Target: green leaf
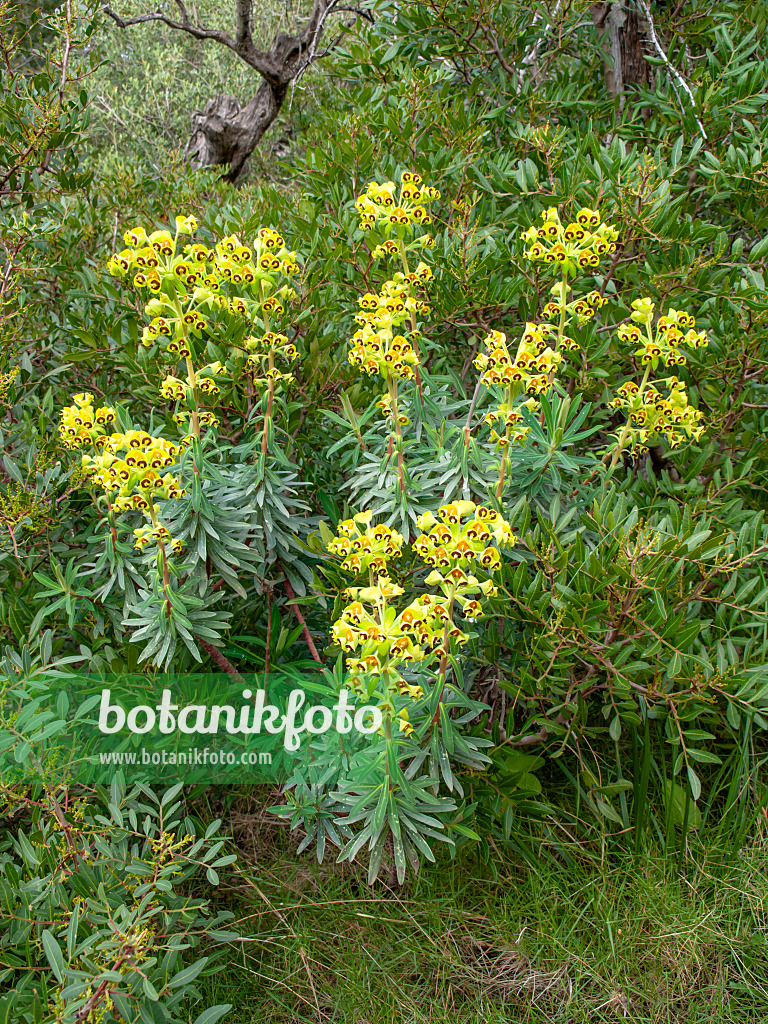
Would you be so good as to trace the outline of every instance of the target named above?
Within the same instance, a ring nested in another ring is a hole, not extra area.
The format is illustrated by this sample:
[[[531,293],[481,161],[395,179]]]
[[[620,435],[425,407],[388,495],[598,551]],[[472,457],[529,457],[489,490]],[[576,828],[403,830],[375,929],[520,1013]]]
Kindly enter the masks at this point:
[[[677,827],[682,827],[685,819],[686,801],[688,801],[688,825],[694,829],[699,827],[701,823],[701,812],[691,797],[684,788],[675,782],[668,779],[664,781],[665,800],[669,808],[671,800],[671,815],[673,824]]]
[[[183,985],[190,984],[200,973],[208,961],[208,957],[204,957],[173,976],[169,983],[169,988],[173,989]]]
[[[73,907],[66,934],[67,950],[68,959],[71,960],[75,950],[77,941],[77,933],[80,916],[80,904],[76,903]]]
[[[196,1019],[194,1024],[215,1024],[221,1017],[232,1009],[232,1004],[218,1004],[203,1011]]]
[[[55,976],[60,983],[64,981],[65,962],[60,948],[51,931],[47,929],[44,929],[41,936],[43,948],[47,959]]]
[[[142,987],[145,994],[151,1001],[156,1002],[159,1000],[159,993],[148,977],[144,977],[142,981]]]
[[[702,789],[700,779],[694,770],[688,765],[687,771],[689,782],[691,789],[693,800],[697,801],[701,794]]]

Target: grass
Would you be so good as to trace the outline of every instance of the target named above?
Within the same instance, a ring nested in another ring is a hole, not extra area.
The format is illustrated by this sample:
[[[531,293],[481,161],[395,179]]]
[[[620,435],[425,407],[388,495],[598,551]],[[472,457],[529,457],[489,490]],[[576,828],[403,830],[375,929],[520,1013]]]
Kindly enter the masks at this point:
[[[430,867],[399,891],[365,885],[363,873],[354,867],[318,866],[260,838],[258,822],[249,830],[245,815],[236,836],[245,856],[240,872],[217,897],[237,913],[245,940],[224,958],[224,968],[206,980],[205,1002],[232,1003],[226,1024],[321,1022],[348,1024],[466,1024],[632,1021],[641,1024],[741,1024],[768,1020],[768,943],[765,936],[768,899],[768,838],[757,837],[730,863],[704,845],[695,859],[689,855],[678,872],[678,861],[650,854],[606,868],[530,868],[496,856],[493,873],[470,852]]]

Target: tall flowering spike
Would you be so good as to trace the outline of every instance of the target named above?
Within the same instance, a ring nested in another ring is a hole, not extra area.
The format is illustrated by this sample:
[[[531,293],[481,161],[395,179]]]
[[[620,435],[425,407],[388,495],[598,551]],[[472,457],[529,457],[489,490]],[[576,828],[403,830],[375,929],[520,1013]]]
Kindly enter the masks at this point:
[[[432,268],[420,258],[414,270],[409,263],[409,252],[418,248],[420,255],[434,246],[433,237],[421,229],[432,222],[427,207],[431,202],[440,198],[439,190],[423,183],[417,172],[403,171],[399,184],[371,182],[355,203],[360,219],[360,229],[376,234],[379,243],[372,248],[373,259],[390,256],[399,257],[403,268],[384,283],[378,293],[368,292],[359,299],[360,310],[355,318],[359,326],[350,340],[349,363],[370,376],[381,375],[388,390],[376,403],[392,426],[397,443],[397,462],[401,488],[405,487],[402,448],[402,429],[410,420],[398,405],[398,381],[416,379],[421,390],[418,342],[420,336],[419,319],[431,313],[425,297],[426,286],[435,278]]]
[[[119,278],[135,270],[134,285],[151,293],[145,309],[149,321],[142,330],[141,343],[147,349],[157,348],[171,363],[160,388],[161,398],[186,405],[173,414],[179,424],[190,418],[191,433],[199,437],[202,427],[216,426],[219,421],[212,411],[202,408],[205,397],[219,395],[224,385],[231,386],[231,374],[222,363],[196,365],[205,352],[205,335],[210,332],[212,311],[245,321],[251,329],[244,343],[246,368],[253,373],[253,384],[264,387],[270,395],[264,430],[271,415],[272,398],[277,388],[293,383],[293,375],[283,368],[297,359],[299,353],[279,326],[288,304],[298,296],[291,282],[302,269],[294,252],[287,249],[281,233],[270,227],[261,227],[250,245],[234,234],[219,239],[212,250],[200,242],[183,243],[183,237],[197,232],[197,221],[192,215],[175,217],[175,235],[164,229],[149,233],[140,225],[126,232],[125,241],[129,248],[115,254],[109,262],[109,271]],[[183,375],[175,366],[184,361]]]
[[[366,374],[405,380],[413,379],[419,362],[413,343],[418,333],[403,327],[406,321],[429,314],[429,307],[420,295],[420,288],[398,272],[391,280],[386,281],[378,295],[367,293],[359,299],[360,311],[355,318],[360,326],[350,340],[351,350],[348,356],[348,362]]]
[[[557,266],[564,275],[573,276],[580,270],[594,269],[598,267],[602,257],[615,252],[618,233],[614,227],[601,222],[601,216],[597,210],[583,208],[577,214],[574,222],[564,225],[556,208],[550,208],[542,214],[543,223],[540,227],[533,226],[522,233],[522,239],[528,245],[523,254],[532,262],[540,262]]]
[[[424,695],[422,687],[404,680],[399,672],[406,666],[428,667],[439,660],[442,672],[452,644],[464,645],[470,637],[454,620],[456,613],[471,621],[483,615],[483,600],[497,593],[491,577],[482,581],[472,572],[477,571],[490,577],[500,564],[499,549],[515,542],[509,525],[497,512],[469,501],[459,501],[418,517],[418,527],[429,532],[415,541],[413,548],[427,566],[439,566],[427,575],[425,585],[437,588],[438,593],[421,593],[404,607],[397,608],[397,600],[405,591],[386,574],[388,560],[400,554],[404,539],[383,524],[373,525],[368,511],[339,524],[338,533],[326,546],[331,553],[343,559],[342,568],[355,573],[367,570],[375,582],[367,586],[349,588],[345,595],[350,599],[332,628],[332,639],[348,655],[347,666],[354,673],[374,677],[383,694],[379,707],[391,722],[397,715],[412,728],[412,723],[397,710],[398,700],[419,701]],[[447,562],[443,564],[441,553],[445,549]]]
[[[538,401],[532,396],[548,393],[553,386],[554,376],[562,361],[562,354],[556,350],[558,331],[548,323],[528,323],[514,355],[510,353],[505,333],[495,330],[489,333],[484,340],[485,351],[478,354],[474,361],[475,365],[481,372],[480,382],[492,391],[496,399],[496,406],[485,415],[484,422],[492,428],[491,440],[499,448],[504,449],[511,443],[522,443],[531,427],[524,426],[524,408],[534,414],[538,409]],[[497,432],[497,426],[503,426],[504,433]]]

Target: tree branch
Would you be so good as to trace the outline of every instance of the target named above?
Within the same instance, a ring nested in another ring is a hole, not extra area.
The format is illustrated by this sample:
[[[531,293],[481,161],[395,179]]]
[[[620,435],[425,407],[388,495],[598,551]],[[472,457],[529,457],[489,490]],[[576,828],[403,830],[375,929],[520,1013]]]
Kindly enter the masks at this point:
[[[340,6],[341,0],[313,0],[311,12],[300,33],[293,34],[277,32],[268,51],[260,50],[254,46],[251,30],[252,0],[234,0],[236,27],[234,37],[225,31],[197,24],[191,20],[184,0],[174,0],[180,18],[169,17],[159,9],[125,19],[110,7],[107,0],[102,0],[102,11],[122,29],[138,24],[157,22],[199,40],[211,40],[225,46],[259,74],[263,80],[250,101],[243,105],[233,97],[221,95],[210,100],[203,111],[193,113],[193,131],[185,151],[185,156],[201,166],[229,166],[225,179],[236,183],[249,157],[279,113],[291,82],[295,82],[319,55],[318,49],[329,15],[350,10]]]
[[[650,8],[646,0],[638,0],[639,4],[643,9],[648,25],[650,37],[654,47],[670,73],[673,88],[680,101],[676,86],[675,81],[684,89],[689,98],[693,111],[693,115],[703,140],[709,139],[697,113],[696,102],[690,87],[681,74],[673,65],[661,45],[656,32]],[[683,104],[679,103],[684,109]]]
[[[185,6],[181,0],[174,0],[180,11],[182,20],[178,21],[168,17],[160,12],[150,12],[124,19],[106,4],[102,4],[102,10],[108,16],[122,29],[138,24],[153,22],[159,22],[174,30],[184,32],[199,40],[212,40],[229,48],[261,75],[270,82],[279,80],[280,68],[269,53],[257,49],[253,44],[249,26],[250,8],[250,0],[238,0],[237,9],[237,39],[221,30],[193,24],[190,20]],[[243,29],[243,18],[246,24]]]
[[[237,0],[236,7],[237,11],[236,44],[241,50],[246,51],[254,48],[250,28],[251,0]]]

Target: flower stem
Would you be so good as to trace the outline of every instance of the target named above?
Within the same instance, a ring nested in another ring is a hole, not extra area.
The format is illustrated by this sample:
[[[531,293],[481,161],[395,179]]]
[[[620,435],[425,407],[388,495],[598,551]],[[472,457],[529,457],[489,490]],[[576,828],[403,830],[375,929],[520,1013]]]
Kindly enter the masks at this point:
[[[397,454],[398,472],[402,492],[404,493],[406,488],[403,459],[402,446],[402,433],[401,426],[399,422],[399,411],[397,401],[397,384],[394,378],[388,375],[387,382],[390,399],[390,407],[395,429]]]
[[[420,362],[420,354],[416,335],[417,331],[416,317],[415,312],[411,311],[411,326],[412,336],[410,340],[418,361]],[[400,255],[405,275],[407,276],[410,272],[404,241],[401,236],[398,241]],[[418,362],[414,370],[420,397],[423,397],[421,373]]]

